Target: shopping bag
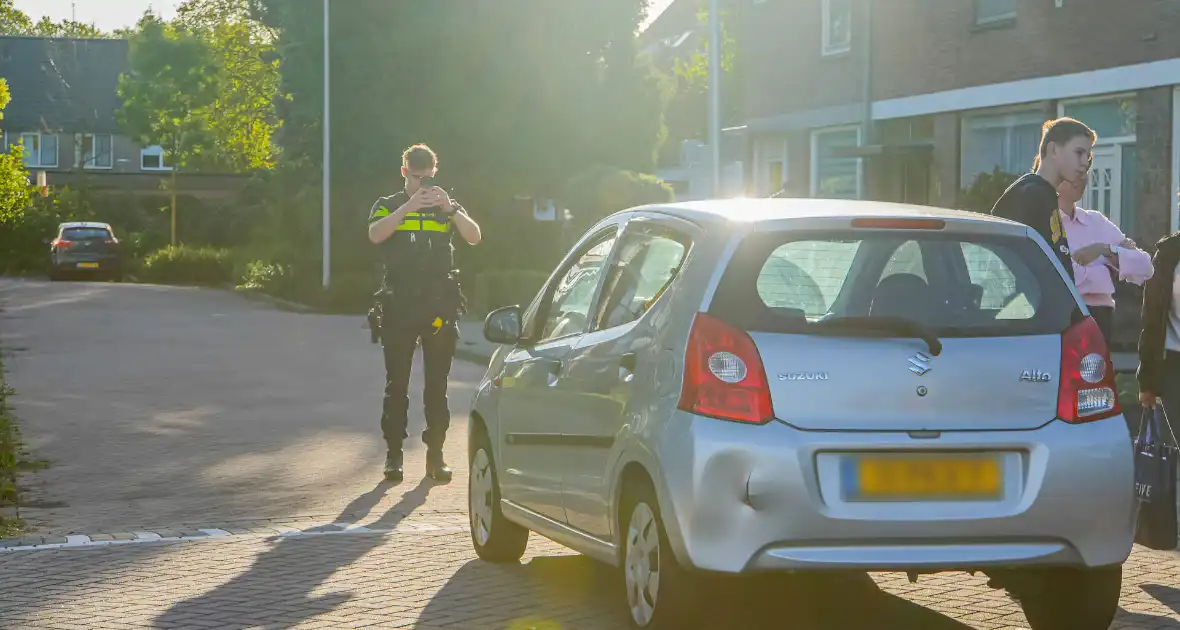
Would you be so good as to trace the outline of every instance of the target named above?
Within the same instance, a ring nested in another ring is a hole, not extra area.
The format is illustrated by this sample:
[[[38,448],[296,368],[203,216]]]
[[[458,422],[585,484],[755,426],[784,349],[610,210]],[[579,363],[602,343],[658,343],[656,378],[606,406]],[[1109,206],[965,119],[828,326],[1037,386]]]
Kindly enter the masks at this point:
[[[1162,406],[1158,404],[1150,409],[1144,409],[1139,432],[1135,442],[1135,487],[1138,499],[1138,518],[1135,542],[1153,550],[1172,550],[1177,548],[1177,458],[1177,444]]]

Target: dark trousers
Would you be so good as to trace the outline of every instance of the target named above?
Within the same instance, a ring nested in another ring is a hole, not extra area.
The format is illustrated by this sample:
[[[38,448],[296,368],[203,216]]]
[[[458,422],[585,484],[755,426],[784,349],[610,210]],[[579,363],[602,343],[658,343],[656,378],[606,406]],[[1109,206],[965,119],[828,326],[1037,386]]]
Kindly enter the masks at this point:
[[[445,325],[436,332],[429,326],[400,326],[392,322],[381,327],[381,334],[386,372],[386,383],[381,424],[384,437],[389,450],[400,450],[407,434],[409,400],[408,391],[414,354],[418,344],[422,346],[424,386],[423,398],[426,427],[422,435],[423,442],[429,449],[441,449],[449,427],[450,417],[447,394],[448,381],[459,332],[455,323]]]
[[[1094,319],[1104,336],[1109,350],[1113,343],[1114,323],[1114,307],[1106,306],[1088,306],[1091,315]]]

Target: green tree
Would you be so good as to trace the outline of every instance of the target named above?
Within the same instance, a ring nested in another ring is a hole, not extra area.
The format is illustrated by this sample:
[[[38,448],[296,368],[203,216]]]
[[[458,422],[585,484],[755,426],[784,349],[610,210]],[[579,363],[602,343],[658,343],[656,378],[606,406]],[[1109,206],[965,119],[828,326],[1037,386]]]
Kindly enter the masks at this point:
[[[351,0],[333,3],[331,31],[333,222],[335,266],[360,268],[373,262],[363,234],[365,212],[375,197],[399,186],[400,150],[414,142],[425,141],[441,153],[440,182],[489,221],[498,207],[509,208],[514,197],[556,197],[571,176],[601,162],[639,171],[651,171],[663,131],[660,89],[649,68],[635,60],[634,40],[647,0],[434,0],[430,2],[389,2],[385,0]],[[302,170],[313,200],[320,166],[323,100],[323,12],[319,0],[258,0],[261,20],[279,33],[278,48],[282,61],[282,89],[292,100],[281,103],[283,165]],[[300,209],[313,219],[319,203]],[[305,251],[318,251],[313,242]]]
[[[107,37],[108,36],[94,25],[68,20],[63,20],[59,22],[53,22],[48,16],[44,16],[41,20],[34,25],[29,34],[41,37],[90,39]]]
[[[13,0],[0,0],[0,35],[27,35],[32,33],[33,29],[33,22],[27,14],[15,8]]]
[[[0,248],[5,254],[0,261],[0,273],[28,271],[33,260],[43,261],[44,250],[41,240],[44,236],[45,222],[32,205],[34,190],[29,181],[29,175],[22,162],[21,145],[13,145],[7,153],[0,153]],[[0,120],[3,120],[3,111],[11,99],[7,82],[0,78]]]
[[[221,88],[211,106],[204,113],[208,148],[201,155],[200,170],[227,170],[240,173],[275,166],[276,148],[271,139],[280,124],[276,110],[280,82],[279,61],[275,45],[277,34],[255,19],[248,0],[189,0],[179,7],[175,25],[207,41],[217,56]]]
[[[146,145],[158,145],[163,148],[166,161],[172,168],[169,186],[171,201],[171,242],[176,245],[176,183],[178,174],[192,163],[199,161],[203,151],[207,150],[207,112],[217,99],[222,75],[216,55],[207,41],[198,36],[175,27],[148,13],[140,21],[136,33],[129,41],[128,72],[120,77],[118,89],[123,105],[115,114],[124,131]]]

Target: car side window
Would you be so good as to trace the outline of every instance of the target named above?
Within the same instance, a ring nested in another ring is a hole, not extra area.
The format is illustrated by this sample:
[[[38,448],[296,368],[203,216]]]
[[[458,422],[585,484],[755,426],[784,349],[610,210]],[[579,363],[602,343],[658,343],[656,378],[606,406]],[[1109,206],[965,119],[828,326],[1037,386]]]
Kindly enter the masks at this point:
[[[538,343],[584,331],[588,320],[595,291],[604,265],[617,239],[613,233],[608,237],[594,242],[575,258],[574,262],[557,280],[539,313],[543,318],[542,327],[536,340]]]
[[[637,320],[650,308],[676,277],[687,253],[687,239],[676,237],[670,234],[647,232],[634,232],[625,236],[621,242],[619,252],[605,281],[601,299],[596,310],[593,329],[598,330],[621,326]]]

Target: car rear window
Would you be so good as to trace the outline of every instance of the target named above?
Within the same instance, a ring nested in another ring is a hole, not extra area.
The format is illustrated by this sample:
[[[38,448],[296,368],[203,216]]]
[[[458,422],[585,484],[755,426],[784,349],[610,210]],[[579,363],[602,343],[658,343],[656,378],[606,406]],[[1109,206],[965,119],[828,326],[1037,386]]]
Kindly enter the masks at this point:
[[[62,238],[65,240],[106,240],[110,238],[110,232],[103,228],[68,228],[63,231]]]
[[[1068,327],[1077,305],[1067,285],[1043,251],[1027,238],[1012,236],[985,236],[926,231],[861,231],[837,233],[759,233],[746,237],[724,273],[709,312],[750,331],[806,332],[810,324],[840,318],[885,317],[906,319],[927,327],[940,336],[996,336],[1058,334]]]

